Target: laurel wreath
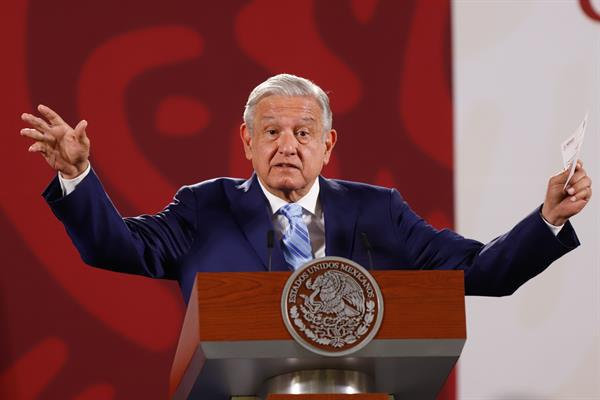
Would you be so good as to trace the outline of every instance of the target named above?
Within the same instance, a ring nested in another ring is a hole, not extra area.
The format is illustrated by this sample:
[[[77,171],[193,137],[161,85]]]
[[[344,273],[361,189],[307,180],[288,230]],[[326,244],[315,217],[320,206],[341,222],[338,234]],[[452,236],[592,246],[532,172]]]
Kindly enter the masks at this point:
[[[374,319],[375,301],[369,300],[365,303],[366,308],[363,316],[351,318],[349,317],[332,319],[322,313],[311,313],[301,305],[300,310],[307,322],[311,322],[310,327],[307,327],[300,315],[297,305],[292,306],[289,312],[295,326],[310,340],[320,345],[338,348],[355,343],[357,341],[368,332],[371,325]],[[362,323],[351,333],[344,336],[330,335],[324,332],[323,328],[318,325],[328,319],[340,326],[355,325],[362,320]]]

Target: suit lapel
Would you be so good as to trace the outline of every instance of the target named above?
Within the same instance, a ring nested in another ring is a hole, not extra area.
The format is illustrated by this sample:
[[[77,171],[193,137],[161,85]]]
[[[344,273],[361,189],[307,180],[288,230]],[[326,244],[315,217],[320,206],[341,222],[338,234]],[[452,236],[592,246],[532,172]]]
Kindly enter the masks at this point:
[[[355,229],[356,221],[358,214],[357,200],[353,197],[349,195],[348,190],[334,181],[319,177],[320,181],[320,193],[319,197],[323,208],[324,216],[326,243],[326,256],[338,256],[350,258],[354,247]]]
[[[251,178],[236,187],[233,195],[231,199],[231,209],[233,216],[243,232],[245,237],[252,246],[262,262],[266,270],[268,266],[267,232],[273,229],[272,218],[268,202],[261,189],[257,181],[256,173]],[[287,265],[284,260],[280,245],[276,240],[272,253],[272,270],[287,270]]]

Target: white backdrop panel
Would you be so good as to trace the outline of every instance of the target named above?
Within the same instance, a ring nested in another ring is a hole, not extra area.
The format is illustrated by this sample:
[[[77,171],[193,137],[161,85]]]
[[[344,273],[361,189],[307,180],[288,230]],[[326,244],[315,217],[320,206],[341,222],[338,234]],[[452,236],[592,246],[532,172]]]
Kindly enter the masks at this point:
[[[572,221],[582,243],[581,247],[561,259],[510,297],[500,298],[467,297],[468,338],[459,369],[459,399],[600,399],[600,22],[585,16],[580,2],[575,0],[533,1],[477,1],[455,0],[453,4],[453,35],[455,130],[455,180],[457,231],[465,235],[487,241],[506,230],[543,202],[547,178],[561,168],[560,143],[575,130],[585,113],[589,110],[589,123],[582,156],[590,176],[596,179],[596,196],[584,211]],[[600,14],[600,1],[594,0],[590,3]]]

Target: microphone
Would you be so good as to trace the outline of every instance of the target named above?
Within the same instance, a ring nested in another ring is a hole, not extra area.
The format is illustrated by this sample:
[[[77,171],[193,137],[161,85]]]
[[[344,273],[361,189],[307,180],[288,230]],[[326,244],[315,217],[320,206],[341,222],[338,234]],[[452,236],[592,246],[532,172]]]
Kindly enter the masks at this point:
[[[371,252],[372,248],[367,235],[365,232],[361,232],[361,237],[363,245],[364,246],[366,250],[368,255],[370,271],[374,270],[373,269],[373,265],[372,256]]]
[[[269,230],[268,232],[267,230],[267,240],[268,260],[268,272],[271,272],[272,264],[272,252],[274,245],[274,232],[273,230]]]

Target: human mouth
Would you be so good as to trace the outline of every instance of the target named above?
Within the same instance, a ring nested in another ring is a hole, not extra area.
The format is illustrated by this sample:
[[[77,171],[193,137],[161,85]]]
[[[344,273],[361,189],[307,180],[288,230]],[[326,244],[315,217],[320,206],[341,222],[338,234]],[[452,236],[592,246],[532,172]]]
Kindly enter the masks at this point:
[[[286,163],[277,163],[279,164],[275,164],[273,167],[277,168],[288,169],[299,169],[299,167],[295,165]]]

